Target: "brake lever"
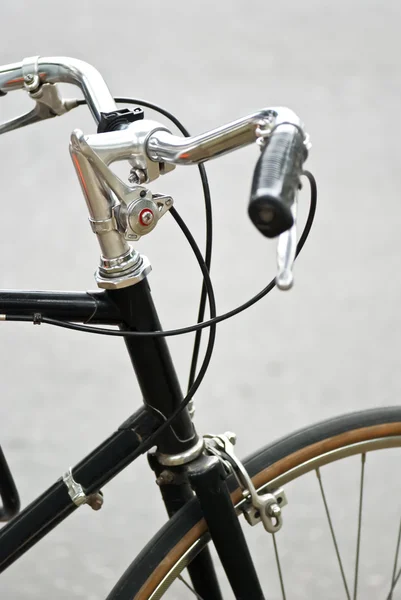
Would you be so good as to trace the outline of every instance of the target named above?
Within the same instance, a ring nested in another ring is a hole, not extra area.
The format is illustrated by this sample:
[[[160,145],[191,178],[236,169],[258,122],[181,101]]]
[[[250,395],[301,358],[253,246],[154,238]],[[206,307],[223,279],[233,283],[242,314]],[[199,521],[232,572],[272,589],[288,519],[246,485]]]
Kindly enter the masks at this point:
[[[292,216],[293,214],[294,223],[292,227],[280,235],[278,239],[277,252],[277,262],[278,272],[276,278],[276,285],[281,290],[288,290],[292,288],[294,279],[292,270],[296,255],[297,235],[296,225],[297,205],[297,195],[291,208]]]
[[[56,84],[44,83],[34,91],[28,91],[29,95],[36,103],[34,109],[27,113],[0,125],[0,134],[6,133],[13,130],[47,119],[64,114],[77,106],[77,99],[68,100],[64,100],[60,95]]]

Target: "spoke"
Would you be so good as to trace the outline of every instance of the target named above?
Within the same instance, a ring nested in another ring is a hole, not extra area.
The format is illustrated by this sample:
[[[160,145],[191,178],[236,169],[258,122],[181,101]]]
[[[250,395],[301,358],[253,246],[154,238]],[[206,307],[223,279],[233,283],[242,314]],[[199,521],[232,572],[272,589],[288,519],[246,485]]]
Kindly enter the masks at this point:
[[[393,571],[392,578],[392,582],[391,587],[387,600],[392,600],[393,595],[393,591],[398,580],[401,574],[401,569],[398,573],[396,577],[396,575],[398,559],[400,544],[401,538],[401,519],[399,528],[395,554]]]
[[[281,567],[280,562],[277,545],[275,534],[272,534],[274,548],[277,567],[279,576],[282,595],[283,600],[286,600],[286,596],[284,586]]]
[[[346,580],[344,571],[336,538],[334,531],[330,514],[324,490],[321,476],[319,467],[318,469],[317,467],[316,472],[318,479],[321,493],[331,533],[332,538],[334,545],[336,553],[341,574],[343,581],[347,599],[351,600],[348,587]]]
[[[198,600],[203,600],[203,599],[194,589],[183,577],[182,575],[179,575],[178,578],[194,595]]]
[[[353,600],[357,599],[358,578],[359,570],[360,542],[361,536],[362,511],[363,501],[364,482],[364,478],[366,458],[366,454],[364,452],[361,456],[361,464],[360,487],[359,505],[358,520],[358,531],[357,536],[356,557],[355,561],[354,584],[354,591]]]
[[[391,600],[392,596],[392,592],[393,592],[399,579],[401,575],[401,568],[398,572],[398,573],[392,584],[389,595],[388,595],[386,600]]]

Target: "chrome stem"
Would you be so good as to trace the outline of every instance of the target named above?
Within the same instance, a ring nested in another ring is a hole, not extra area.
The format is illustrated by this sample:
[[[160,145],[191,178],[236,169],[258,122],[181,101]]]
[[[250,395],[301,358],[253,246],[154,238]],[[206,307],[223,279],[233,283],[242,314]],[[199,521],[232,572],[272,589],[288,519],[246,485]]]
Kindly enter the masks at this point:
[[[151,134],[147,143],[147,154],[152,161],[176,164],[197,164],[216,157],[254,142],[258,138],[257,131],[261,126],[268,124],[273,128],[288,122],[302,129],[303,126],[296,114],[288,108],[280,107],[264,109],[235,121],[202,134],[188,138],[184,138],[162,131],[157,131]]]

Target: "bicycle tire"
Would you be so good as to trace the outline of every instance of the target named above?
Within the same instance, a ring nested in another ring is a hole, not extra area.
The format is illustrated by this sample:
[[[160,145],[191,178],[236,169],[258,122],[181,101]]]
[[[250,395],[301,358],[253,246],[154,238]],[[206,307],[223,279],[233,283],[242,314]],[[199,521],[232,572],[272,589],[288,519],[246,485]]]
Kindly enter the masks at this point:
[[[299,430],[257,451],[243,463],[252,478],[256,488],[264,487],[273,481],[284,480],[289,481],[311,470],[310,465],[321,461],[332,462],[333,457],[342,453],[351,453],[362,445],[369,452],[369,446],[386,447],[401,446],[401,407],[388,407],[361,411],[326,420]],[[166,580],[179,565],[179,573],[200,550],[209,539],[207,528],[198,501],[194,498],[170,519],[160,531],[156,534],[128,568],[108,596],[107,600],[160,600],[165,590]],[[241,493],[232,477],[229,482],[231,494],[234,504],[238,503]]]

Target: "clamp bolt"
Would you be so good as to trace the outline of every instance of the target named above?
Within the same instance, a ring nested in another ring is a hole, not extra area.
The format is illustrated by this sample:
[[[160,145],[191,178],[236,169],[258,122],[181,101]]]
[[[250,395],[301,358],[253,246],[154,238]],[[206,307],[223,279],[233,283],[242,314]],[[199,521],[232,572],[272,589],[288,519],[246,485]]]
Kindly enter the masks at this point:
[[[128,178],[128,181],[133,184],[142,184],[146,182],[148,178],[146,171],[146,170],[138,168],[132,168],[130,172],[130,174]]]
[[[142,226],[149,226],[154,220],[154,213],[149,209],[143,209],[139,214],[139,221]]]

